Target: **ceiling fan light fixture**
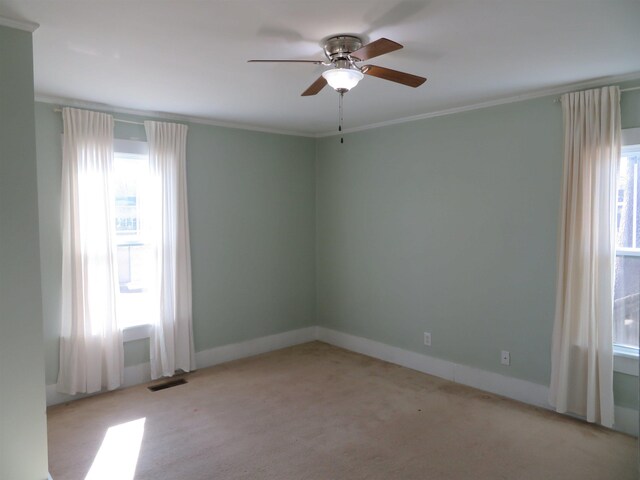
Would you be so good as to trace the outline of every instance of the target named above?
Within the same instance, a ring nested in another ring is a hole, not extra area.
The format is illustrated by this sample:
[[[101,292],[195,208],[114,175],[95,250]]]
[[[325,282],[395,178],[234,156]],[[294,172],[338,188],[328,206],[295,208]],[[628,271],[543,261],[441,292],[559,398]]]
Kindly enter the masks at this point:
[[[350,90],[357,85],[364,76],[360,71],[354,69],[344,68],[333,68],[335,69],[328,70],[322,73],[322,75],[330,86],[339,92],[345,92]]]

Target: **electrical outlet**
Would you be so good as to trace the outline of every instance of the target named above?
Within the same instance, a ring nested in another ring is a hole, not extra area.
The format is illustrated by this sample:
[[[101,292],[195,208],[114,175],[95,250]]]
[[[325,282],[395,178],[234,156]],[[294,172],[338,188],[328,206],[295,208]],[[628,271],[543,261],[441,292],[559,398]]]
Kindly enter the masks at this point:
[[[431,346],[431,334],[428,332],[424,332],[424,345],[427,346]]]
[[[501,354],[501,364],[504,365],[509,366],[510,364],[510,352],[508,351],[502,351]]]

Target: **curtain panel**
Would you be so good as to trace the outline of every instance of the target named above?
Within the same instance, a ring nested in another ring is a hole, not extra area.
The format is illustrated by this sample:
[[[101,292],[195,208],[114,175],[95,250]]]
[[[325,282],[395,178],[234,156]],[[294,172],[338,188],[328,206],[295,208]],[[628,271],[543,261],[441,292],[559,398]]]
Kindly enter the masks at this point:
[[[116,298],[118,287],[114,247],[115,229],[111,201],[111,174],[113,158],[113,117],[107,114],[69,108],[64,108],[62,113],[64,129],[62,177],[62,281],[60,365],[57,387],[58,391],[68,394],[96,392],[105,388],[111,390],[121,386],[123,374],[123,353],[122,336],[116,322]]]
[[[616,175],[620,154],[621,125],[620,120],[620,93],[617,86],[566,94],[561,97],[564,122],[564,153],[562,203],[559,231],[556,307],[552,347],[552,366],[550,390],[550,402],[558,412],[571,412],[586,417],[587,421],[611,427],[614,421],[612,321],[613,309],[613,271],[615,254],[616,190]]]
[[[157,273],[153,289],[155,293],[153,297],[159,299],[153,318],[150,346],[151,375],[153,379],[163,376],[171,376],[178,370],[189,371],[195,368],[192,323],[192,296],[188,209],[186,185],[186,147],[187,125],[162,122],[144,121],[149,149],[150,186],[153,198],[161,199],[158,203],[150,206],[153,243],[158,246],[156,256]]]

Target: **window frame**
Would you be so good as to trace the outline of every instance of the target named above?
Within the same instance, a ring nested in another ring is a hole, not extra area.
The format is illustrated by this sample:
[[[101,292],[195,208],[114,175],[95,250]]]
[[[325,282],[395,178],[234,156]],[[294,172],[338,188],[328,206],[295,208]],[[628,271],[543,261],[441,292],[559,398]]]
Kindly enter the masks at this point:
[[[114,153],[129,155],[148,155],[149,153],[148,143],[146,141],[129,139],[114,139]],[[138,324],[122,328],[123,343],[149,338],[151,335],[151,324]]]
[[[640,358],[639,353],[640,349],[614,344],[613,343],[614,365],[614,371],[634,376],[639,376],[639,362]],[[640,145],[640,128],[622,129],[622,148]],[[625,255],[634,256],[640,256],[640,251],[636,249],[630,251],[625,251]],[[616,199],[617,197],[617,188],[616,190]],[[622,251],[627,249],[618,249]]]

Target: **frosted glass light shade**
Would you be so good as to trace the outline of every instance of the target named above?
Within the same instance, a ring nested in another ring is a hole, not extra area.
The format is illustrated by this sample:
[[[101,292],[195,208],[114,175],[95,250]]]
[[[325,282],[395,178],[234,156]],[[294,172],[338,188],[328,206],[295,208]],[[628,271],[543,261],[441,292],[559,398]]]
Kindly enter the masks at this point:
[[[343,90],[347,91],[356,86],[363,77],[363,74],[358,70],[343,68],[335,68],[321,73],[331,87],[338,91]]]

